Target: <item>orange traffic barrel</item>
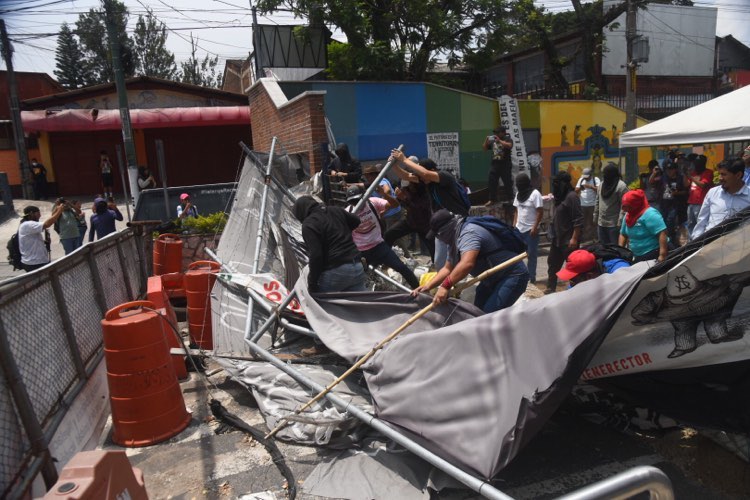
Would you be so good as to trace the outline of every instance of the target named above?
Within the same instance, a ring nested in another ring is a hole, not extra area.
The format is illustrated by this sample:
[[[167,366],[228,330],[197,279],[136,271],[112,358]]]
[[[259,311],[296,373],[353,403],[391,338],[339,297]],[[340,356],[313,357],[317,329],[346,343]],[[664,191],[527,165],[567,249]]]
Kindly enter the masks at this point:
[[[85,500],[117,499],[126,498],[133,500],[147,500],[148,498],[142,471],[132,466],[125,452],[121,450],[94,450],[79,452],[67,463],[60,473],[57,483],[42,497],[46,500],[58,499]]]
[[[160,276],[150,276],[147,281],[147,300],[153,303],[155,307],[162,315],[162,319],[165,323],[165,335],[168,347],[184,348],[180,340],[174,331],[172,325],[176,328],[178,323],[175,311],[170,302]],[[171,356],[176,374],[179,380],[185,380],[188,376],[186,365],[185,366],[186,357],[183,355],[172,354]]]
[[[165,233],[161,235],[154,241],[153,250],[153,275],[161,275],[171,273],[179,273],[182,269],[182,251],[183,243],[179,236],[174,234]]]
[[[211,261],[198,261],[190,264],[184,276],[185,289],[187,301],[188,324],[191,337],[201,349],[213,349],[211,317],[210,293],[216,280],[220,267],[218,263]]]
[[[170,438],[186,428],[190,420],[178,382],[165,337],[165,327],[162,317],[156,312],[147,309],[154,309],[154,303],[147,301],[136,301],[120,305],[108,311],[102,321],[104,347],[114,431],[113,442],[123,446],[147,446]]]

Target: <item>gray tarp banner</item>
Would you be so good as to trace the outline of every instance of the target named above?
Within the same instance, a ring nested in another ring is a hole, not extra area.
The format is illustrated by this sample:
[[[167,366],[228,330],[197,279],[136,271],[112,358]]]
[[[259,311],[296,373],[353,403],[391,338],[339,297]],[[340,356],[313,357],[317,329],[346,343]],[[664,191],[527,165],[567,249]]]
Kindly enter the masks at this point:
[[[416,440],[439,455],[488,478],[500,471],[543,424],[566,396],[609,329],[609,324],[649,266],[644,263],[579,285],[568,291],[517,304],[510,308],[487,315],[466,319],[474,313],[473,306],[457,301],[437,308],[386,346],[362,367],[379,417],[402,428]],[[296,287],[308,321],[329,348],[351,361],[361,356],[430,300],[426,295],[415,301],[405,294],[319,294],[313,299],[306,290],[304,271]]]

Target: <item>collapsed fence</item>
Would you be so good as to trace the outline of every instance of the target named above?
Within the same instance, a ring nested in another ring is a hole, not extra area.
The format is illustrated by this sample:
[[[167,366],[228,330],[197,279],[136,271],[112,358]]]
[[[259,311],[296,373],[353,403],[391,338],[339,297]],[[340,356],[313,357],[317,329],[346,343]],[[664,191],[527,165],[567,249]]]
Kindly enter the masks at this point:
[[[34,478],[41,472],[47,488],[56,482],[57,475],[50,443],[73,402],[94,373],[103,355],[100,320],[108,309],[134,299],[146,289],[146,271],[142,246],[131,230],[127,229],[87,245],[39,270],[0,283],[0,434],[0,498],[20,498],[25,496]]]

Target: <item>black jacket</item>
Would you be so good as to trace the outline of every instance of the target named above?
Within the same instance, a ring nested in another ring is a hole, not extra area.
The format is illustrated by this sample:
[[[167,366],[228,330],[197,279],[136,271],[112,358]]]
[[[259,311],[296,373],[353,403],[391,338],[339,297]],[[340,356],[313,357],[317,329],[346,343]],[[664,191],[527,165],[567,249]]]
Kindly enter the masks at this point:
[[[360,225],[360,220],[356,215],[349,213],[338,207],[328,207],[318,204],[308,206],[302,224],[302,235],[308,251],[309,265],[308,287],[312,291],[316,291],[318,279],[323,271],[348,263],[360,258],[360,254],[353,241],[351,231]]]

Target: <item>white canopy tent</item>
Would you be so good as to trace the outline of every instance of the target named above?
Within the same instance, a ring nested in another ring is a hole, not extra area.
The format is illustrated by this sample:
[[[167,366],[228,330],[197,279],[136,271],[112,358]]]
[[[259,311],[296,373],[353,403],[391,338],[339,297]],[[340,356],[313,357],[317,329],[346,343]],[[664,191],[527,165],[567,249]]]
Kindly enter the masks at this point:
[[[630,147],[733,142],[750,139],[750,85],[727,94],[625,133],[620,136],[620,147]]]

